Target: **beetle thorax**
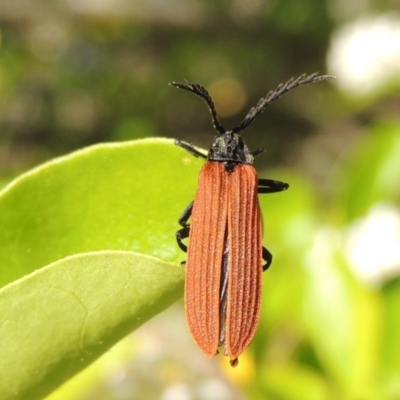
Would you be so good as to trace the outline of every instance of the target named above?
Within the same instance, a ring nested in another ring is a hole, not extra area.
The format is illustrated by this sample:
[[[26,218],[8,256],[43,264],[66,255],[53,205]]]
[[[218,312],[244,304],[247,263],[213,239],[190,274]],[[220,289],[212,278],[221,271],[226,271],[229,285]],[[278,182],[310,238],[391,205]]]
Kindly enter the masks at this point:
[[[216,137],[208,154],[208,160],[224,163],[228,171],[233,169],[236,164],[253,164],[254,158],[247,146],[245,144],[240,135],[231,131],[228,131]]]

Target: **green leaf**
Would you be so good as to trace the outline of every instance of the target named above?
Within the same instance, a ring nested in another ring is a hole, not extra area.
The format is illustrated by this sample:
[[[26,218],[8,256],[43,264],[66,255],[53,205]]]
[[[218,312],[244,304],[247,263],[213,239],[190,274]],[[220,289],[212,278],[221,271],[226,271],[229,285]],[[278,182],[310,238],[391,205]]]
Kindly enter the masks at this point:
[[[104,250],[127,250],[151,255],[167,260],[179,261],[185,258],[176,244],[175,233],[179,227],[177,221],[182,211],[194,197],[198,171],[203,162],[174,145],[171,139],[147,139],[130,142],[96,145],[54,160],[30,171],[14,181],[0,192],[0,287],[37,269],[73,254]]]
[[[0,355],[0,390],[2,400],[15,399],[39,399],[48,393],[92,362],[119,340],[150,318],[163,310],[181,297],[183,289],[184,270],[180,265],[163,262],[153,257],[118,251],[103,251],[72,256],[49,265],[7,286],[0,290],[0,314],[2,318],[0,333],[1,338]]]

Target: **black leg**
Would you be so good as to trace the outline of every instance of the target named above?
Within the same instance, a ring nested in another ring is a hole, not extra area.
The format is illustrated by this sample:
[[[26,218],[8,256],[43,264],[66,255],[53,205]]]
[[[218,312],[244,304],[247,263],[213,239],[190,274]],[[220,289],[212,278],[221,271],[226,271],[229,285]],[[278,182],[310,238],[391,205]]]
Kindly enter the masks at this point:
[[[269,251],[269,250],[264,247],[262,249],[262,257],[266,262],[266,263],[263,267],[263,271],[265,272],[270,266],[271,265],[273,256],[272,255]]]
[[[194,201],[192,201],[184,210],[179,218],[178,223],[183,227],[184,227],[188,226],[187,222],[190,217],[192,212],[193,206]]]
[[[290,187],[287,183],[279,181],[268,179],[259,179],[258,185],[258,193],[271,193],[283,191],[288,189]]]
[[[185,252],[187,252],[187,246],[181,241],[189,237],[190,227],[189,225],[188,225],[183,228],[177,231],[176,234],[177,243],[181,250],[182,250]]]
[[[251,153],[253,156],[254,157],[264,152],[264,148],[261,147],[257,149],[251,152]]]
[[[178,246],[185,252],[187,252],[187,246],[181,241],[184,239],[189,238],[190,226],[187,222],[191,215],[193,207],[193,200],[185,209],[181,215],[178,221],[182,228],[176,232],[176,237]]]
[[[180,147],[181,147],[187,151],[191,154],[196,157],[200,157],[206,159],[207,159],[207,156],[199,151],[195,148],[189,143],[176,139],[174,142],[174,144]]]
[[[259,179],[258,193],[271,193],[283,191],[288,189],[289,185],[287,183],[279,181],[268,179]],[[262,258],[266,263],[263,267],[263,271],[266,271],[270,266],[272,262],[273,257],[269,250],[264,247],[262,249]]]

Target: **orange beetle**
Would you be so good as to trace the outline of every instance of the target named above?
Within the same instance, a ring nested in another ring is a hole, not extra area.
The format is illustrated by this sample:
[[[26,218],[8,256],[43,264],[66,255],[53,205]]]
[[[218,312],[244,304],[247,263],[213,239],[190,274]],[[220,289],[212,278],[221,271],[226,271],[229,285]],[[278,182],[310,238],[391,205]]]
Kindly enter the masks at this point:
[[[195,156],[207,159],[199,174],[198,188],[194,201],[184,210],[178,222],[182,227],[176,234],[178,245],[183,251],[187,251],[185,290],[185,302],[186,316],[190,332],[196,344],[206,356],[211,357],[218,353],[218,347],[224,346],[224,354],[230,358],[230,365],[236,366],[240,355],[249,345],[253,338],[259,321],[262,287],[262,272],[268,268],[272,261],[272,255],[262,244],[262,224],[258,193],[271,193],[286,190],[290,186],[286,183],[269,179],[258,179],[256,171],[252,165],[255,156],[264,151],[260,148],[251,152],[238,133],[248,127],[261,112],[273,101],[286,92],[301,85],[325,80],[331,76],[319,76],[315,73],[309,76],[303,75],[280,86],[258,102],[257,106],[252,108],[242,122],[232,130],[226,131],[219,122],[214,104],[211,97],[204,87],[196,84],[172,82],[173,86],[192,92],[205,100],[211,112],[213,123],[218,133],[207,156],[185,141],[175,140],[176,144]],[[181,241],[189,236],[188,247]],[[187,222],[191,218],[190,226]]]

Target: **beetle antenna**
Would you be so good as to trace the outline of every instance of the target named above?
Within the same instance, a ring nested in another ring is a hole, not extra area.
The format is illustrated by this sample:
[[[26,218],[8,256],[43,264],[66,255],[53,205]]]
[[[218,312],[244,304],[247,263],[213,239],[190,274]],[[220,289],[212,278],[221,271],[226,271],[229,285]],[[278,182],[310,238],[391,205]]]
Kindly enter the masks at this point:
[[[211,113],[214,127],[221,135],[226,132],[225,128],[219,123],[215,106],[213,101],[207,90],[202,86],[198,84],[190,83],[186,81],[185,83],[172,82],[171,85],[176,87],[182,89],[192,92],[197,95],[204,99],[208,106]]]
[[[334,76],[328,75],[324,75],[318,76],[318,73],[314,73],[310,75],[303,74],[296,79],[292,78],[284,84],[280,84],[274,91],[270,91],[264,98],[261,98],[255,107],[252,107],[242,122],[231,131],[237,133],[246,128],[255,120],[258,115],[264,111],[266,107],[270,105],[273,101],[277,99],[285,93],[295,88],[305,84],[313,83],[329,79],[334,78]]]

